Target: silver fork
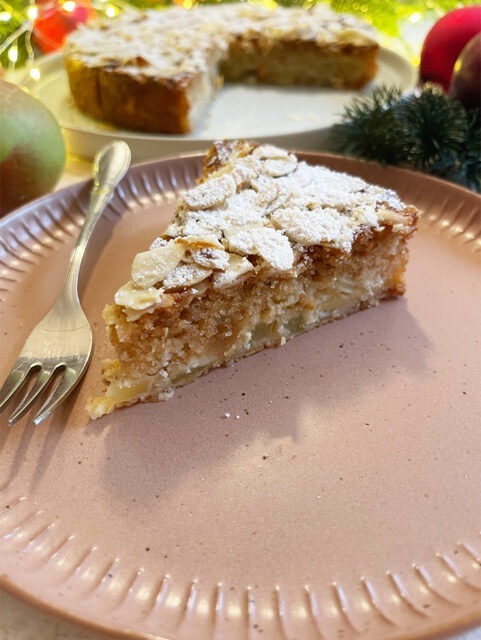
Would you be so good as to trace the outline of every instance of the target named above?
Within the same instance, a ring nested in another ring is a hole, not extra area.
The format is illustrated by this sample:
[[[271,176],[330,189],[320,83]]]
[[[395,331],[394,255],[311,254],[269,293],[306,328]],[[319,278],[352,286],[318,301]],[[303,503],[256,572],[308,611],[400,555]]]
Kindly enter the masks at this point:
[[[116,141],[97,152],[94,161],[94,181],[87,214],[80,233],[72,253],[62,288],[53,307],[37,325],[27,339],[9,375],[0,390],[0,411],[4,408],[13,395],[23,387],[36,370],[37,376],[30,389],[10,416],[8,422],[11,426],[26,413],[36,400],[43,394],[47,397],[32,421],[37,425],[47,418],[66,398],[76,386],[86,372],[92,352],[93,338],[90,325],[81,306],[78,293],[78,282],[80,270],[86,247],[95,225],[111,198],[117,185],[129,167],[131,155],[128,145],[121,141]],[[48,389],[58,376],[59,381],[52,394],[48,395]]]

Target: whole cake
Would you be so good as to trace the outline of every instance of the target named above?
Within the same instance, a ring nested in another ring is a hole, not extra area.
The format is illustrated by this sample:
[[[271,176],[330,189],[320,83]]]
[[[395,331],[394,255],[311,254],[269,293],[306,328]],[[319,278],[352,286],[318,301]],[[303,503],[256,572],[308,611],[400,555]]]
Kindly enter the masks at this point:
[[[287,340],[320,324],[336,320],[404,292],[404,272],[408,257],[407,241],[415,230],[418,214],[414,206],[405,206],[394,192],[368,184],[362,179],[300,161],[291,152],[272,146],[240,141],[216,143],[206,156],[201,181],[180,198],[175,215],[166,230],[146,250],[134,257],[130,280],[116,292],[114,303],[105,307],[104,318],[116,358],[105,363],[104,375],[107,386],[105,394],[89,401],[88,410],[93,419],[134,402],[168,399],[174,390],[210,370],[260,350],[284,344]]]
[[[201,6],[188,10],[176,7],[160,10],[128,11],[115,18],[82,25],[68,37],[64,49],[64,58],[72,96],[80,110],[93,117],[115,125],[141,131],[164,133],[187,133],[196,127],[223,81],[253,81],[278,85],[310,85],[359,89],[375,76],[378,47],[372,28],[353,16],[336,14],[326,5],[318,4],[309,9],[255,6],[245,3],[214,6]]]

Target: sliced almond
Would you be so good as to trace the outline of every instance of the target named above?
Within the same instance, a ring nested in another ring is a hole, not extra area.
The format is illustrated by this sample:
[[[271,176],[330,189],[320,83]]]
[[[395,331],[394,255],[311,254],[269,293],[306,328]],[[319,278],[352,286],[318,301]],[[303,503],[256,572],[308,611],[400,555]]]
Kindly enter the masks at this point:
[[[274,181],[270,181],[265,184],[264,188],[259,189],[255,201],[256,205],[261,209],[265,209],[277,199],[279,195],[279,187]]]
[[[377,212],[378,218],[381,223],[391,225],[406,224],[407,222],[404,216],[401,212],[390,209],[381,208]]]
[[[130,309],[136,311],[142,311],[154,305],[158,304],[162,301],[163,293],[162,289],[156,289],[155,287],[141,288],[137,288],[131,280],[118,290],[114,297],[115,303],[127,309]]]
[[[220,206],[225,203],[229,196],[233,195],[236,190],[236,185],[234,180],[231,175],[225,175],[218,178],[213,178],[199,185],[184,195],[184,202],[189,209],[194,209],[205,210]]]
[[[287,175],[291,173],[296,169],[297,165],[297,160],[292,154],[286,158],[278,159],[269,159],[264,162],[263,167],[263,171],[268,175],[272,177],[281,177]]]
[[[266,144],[258,146],[254,149],[251,155],[256,158],[263,160],[270,159],[284,159],[289,157],[289,152],[273,145]]]
[[[263,213],[270,213],[273,209],[285,206],[292,196],[292,190],[267,176],[264,173],[252,181],[252,188],[259,194],[256,199],[256,203],[263,211]],[[271,197],[275,194],[275,198]]]
[[[260,256],[276,270],[283,271],[290,269],[294,261],[294,253],[287,237],[281,232],[275,229],[258,225],[250,225],[226,230],[226,240],[228,247],[232,252],[246,255],[253,254]]]
[[[149,248],[149,250],[155,249],[166,246],[168,244],[168,240],[164,238],[160,237],[157,237],[152,243]]]
[[[251,158],[247,158],[240,162],[232,168],[232,173],[231,173],[237,188],[244,188],[250,185],[252,181],[259,175],[260,167],[260,162],[255,161]]]
[[[136,286],[140,288],[146,288],[163,281],[166,276],[179,264],[185,254],[186,248],[182,244],[172,241],[167,244],[138,254],[134,259],[132,267],[132,279]]]
[[[209,247],[205,247],[192,253],[191,258],[198,265],[207,268],[223,271],[227,269],[229,264],[229,254],[223,249],[217,249]]]
[[[186,236],[177,237],[175,240],[176,243],[184,246],[186,250],[189,249],[192,251],[198,250],[206,248],[221,249],[223,250],[223,246],[217,238],[216,236],[210,235],[190,235]]]
[[[228,254],[228,265],[225,271],[214,273],[214,288],[221,288],[231,284],[250,271],[254,270],[252,263],[245,257],[234,254]]]
[[[336,246],[341,246],[347,241],[352,241],[352,231],[344,218],[335,209],[321,208],[310,210],[297,207],[290,207],[282,209],[277,209],[270,219],[277,229],[283,230],[291,241],[300,243],[306,246],[326,244],[332,244]]]
[[[164,289],[167,291],[182,289],[190,287],[204,280],[210,276],[213,270],[201,266],[195,263],[188,263],[179,265],[167,275],[163,282]]]

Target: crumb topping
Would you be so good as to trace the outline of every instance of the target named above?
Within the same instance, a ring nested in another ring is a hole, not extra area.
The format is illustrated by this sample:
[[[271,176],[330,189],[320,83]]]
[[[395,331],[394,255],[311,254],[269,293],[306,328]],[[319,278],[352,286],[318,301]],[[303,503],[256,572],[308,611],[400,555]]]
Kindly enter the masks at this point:
[[[268,144],[249,147],[248,152],[232,153],[228,161],[180,199],[175,216],[163,235],[154,241],[148,251],[138,254],[133,261],[131,281],[116,294],[115,301],[125,307],[131,319],[159,305],[170,304],[170,293],[191,288],[209,279],[214,287],[228,286],[252,271],[262,270],[280,274],[295,268],[296,260],[309,246],[324,245],[349,254],[358,234],[367,229],[379,231],[388,224],[397,233],[408,233],[412,228],[412,220],[404,205],[393,191],[369,184],[362,179],[299,161],[294,154]]]
[[[375,43],[374,32],[371,27],[353,16],[334,13],[328,6],[319,4],[308,9],[275,7],[270,9],[245,3],[235,3],[218,6],[200,6],[188,10],[178,7],[171,7],[163,10],[127,11],[114,19],[96,21],[79,27],[66,41],[65,51],[68,56],[73,54],[87,66],[104,66],[114,68],[121,68],[123,72],[133,75],[174,77],[178,74],[193,73],[207,69],[212,59],[220,59],[227,52],[230,42],[239,37],[254,39],[260,44],[274,40],[305,40],[333,46],[352,45],[369,46]]]

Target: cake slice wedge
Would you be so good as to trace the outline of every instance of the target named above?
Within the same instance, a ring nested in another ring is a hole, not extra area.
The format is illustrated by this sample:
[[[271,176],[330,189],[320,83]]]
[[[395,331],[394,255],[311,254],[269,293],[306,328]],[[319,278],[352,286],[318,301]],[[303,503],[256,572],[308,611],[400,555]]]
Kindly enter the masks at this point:
[[[300,161],[293,153],[271,145],[237,141],[215,143],[206,156],[200,182],[180,198],[175,215],[166,230],[144,251],[134,256],[130,280],[116,292],[114,303],[105,306],[104,319],[116,357],[104,364],[105,392],[89,401],[87,408],[92,419],[133,403],[169,399],[175,388],[184,385],[215,367],[223,366],[267,347],[275,347],[314,327],[378,304],[381,300],[405,293],[404,273],[408,258],[408,241],[416,227],[418,212],[414,206],[405,206],[394,192],[369,184],[359,178]]]

